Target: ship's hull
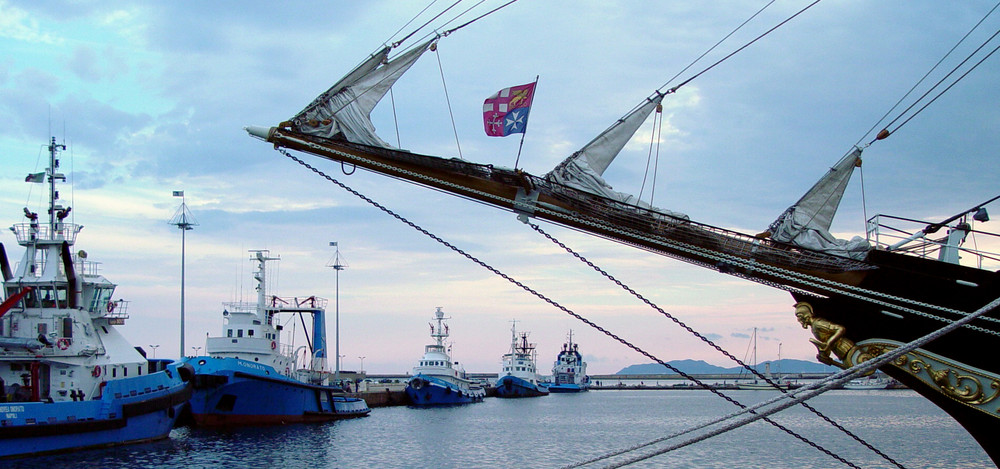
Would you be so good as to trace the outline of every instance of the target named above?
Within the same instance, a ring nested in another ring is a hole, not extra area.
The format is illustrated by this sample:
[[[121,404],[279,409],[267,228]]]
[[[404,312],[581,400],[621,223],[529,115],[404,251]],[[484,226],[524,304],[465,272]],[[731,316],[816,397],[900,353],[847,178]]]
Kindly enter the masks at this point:
[[[228,426],[280,424],[318,422],[367,416],[371,411],[363,399],[344,397],[341,388],[308,384],[278,374],[273,368],[248,361],[232,358],[189,357],[185,360],[194,367],[194,391],[191,398],[190,411],[194,424],[200,426]]]
[[[0,458],[14,458],[144,442],[166,438],[191,395],[190,373],[179,371],[178,366],[169,366],[168,370],[146,375],[108,381],[99,399],[53,403],[31,402],[0,402],[0,421]]]
[[[573,384],[553,384],[548,386],[549,393],[577,393],[584,392],[588,391],[589,386],[585,385]]]
[[[413,406],[438,406],[455,405],[482,402],[485,397],[485,391],[480,388],[469,388],[432,376],[418,375],[411,379],[405,390]]]
[[[541,384],[536,384],[515,376],[508,375],[500,378],[496,383],[496,397],[503,398],[537,397],[548,395],[550,391],[547,387]]]

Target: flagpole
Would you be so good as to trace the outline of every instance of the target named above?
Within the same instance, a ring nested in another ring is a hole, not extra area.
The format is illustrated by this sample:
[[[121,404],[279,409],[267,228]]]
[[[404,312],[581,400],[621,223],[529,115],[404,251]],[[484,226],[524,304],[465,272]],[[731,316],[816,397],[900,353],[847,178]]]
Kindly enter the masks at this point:
[[[519,147],[517,155],[515,162],[514,169],[517,170],[520,156],[522,150],[524,138],[526,133],[526,126],[523,133],[522,131],[522,136],[520,140]],[[540,75],[536,75],[536,79],[534,83],[532,94],[532,102],[535,93],[537,90],[537,83]]]

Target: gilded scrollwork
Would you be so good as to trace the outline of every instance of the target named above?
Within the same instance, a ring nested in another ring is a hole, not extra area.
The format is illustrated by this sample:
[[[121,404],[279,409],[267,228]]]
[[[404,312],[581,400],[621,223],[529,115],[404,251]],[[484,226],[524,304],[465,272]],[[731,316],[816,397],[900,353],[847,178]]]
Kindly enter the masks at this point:
[[[976,368],[965,366],[929,352],[919,349],[903,355],[892,361],[892,365],[910,374],[946,396],[957,401],[993,415],[1000,414],[1000,376]],[[875,339],[858,342],[857,350],[866,350],[870,353],[884,353],[897,348],[903,344],[895,341]]]

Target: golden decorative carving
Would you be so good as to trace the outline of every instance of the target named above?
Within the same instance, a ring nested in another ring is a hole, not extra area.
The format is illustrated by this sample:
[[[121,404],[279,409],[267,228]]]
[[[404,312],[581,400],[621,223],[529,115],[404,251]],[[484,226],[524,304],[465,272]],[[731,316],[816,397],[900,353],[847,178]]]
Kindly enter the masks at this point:
[[[879,353],[859,353],[853,342],[845,337],[846,327],[819,317],[814,314],[812,305],[807,302],[797,302],[795,306],[795,314],[798,321],[804,329],[810,329],[814,337],[809,340],[816,346],[818,352],[816,359],[822,363],[846,369],[856,364],[870,359]],[[833,358],[831,354],[837,357],[839,361]]]

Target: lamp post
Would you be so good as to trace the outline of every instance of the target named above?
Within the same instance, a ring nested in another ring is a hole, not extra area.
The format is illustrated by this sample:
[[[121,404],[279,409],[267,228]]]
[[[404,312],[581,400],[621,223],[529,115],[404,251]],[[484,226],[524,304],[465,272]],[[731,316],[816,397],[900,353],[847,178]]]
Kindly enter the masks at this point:
[[[360,373],[363,374],[364,374],[364,359],[367,357],[363,356],[359,356],[358,358],[359,358],[361,362],[360,369]]]
[[[155,344],[157,345],[149,345],[149,346],[152,350],[152,358],[156,359],[155,358],[155,350],[161,345]]]
[[[330,246],[335,247],[335,254],[333,259],[328,266],[333,268],[336,272],[335,277],[335,293],[335,368],[334,379],[339,382],[340,364],[340,358],[342,357],[339,353],[339,272],[347,267],[346,263],[342,263],[338,245],[338,242],[330,242]]]
[[[186,201],[184,197],[184,191],[173,191],[173,197],[182,197],[182,203],[169,222],[170,224],[178,227],[182,233],[182,254],[181,277],[180,316],[180,353],[183,359],[185,347],[185,326],[184,322],[185,310],[185,302],[184,298],[185,286],[185,235],[186,231],[191,230],[198,224],[186,207]]]
[[[194,351],[194,356],[198,356],[199,354],[199,352],[202,347],[198,346],[193,346],[192,348]]]

